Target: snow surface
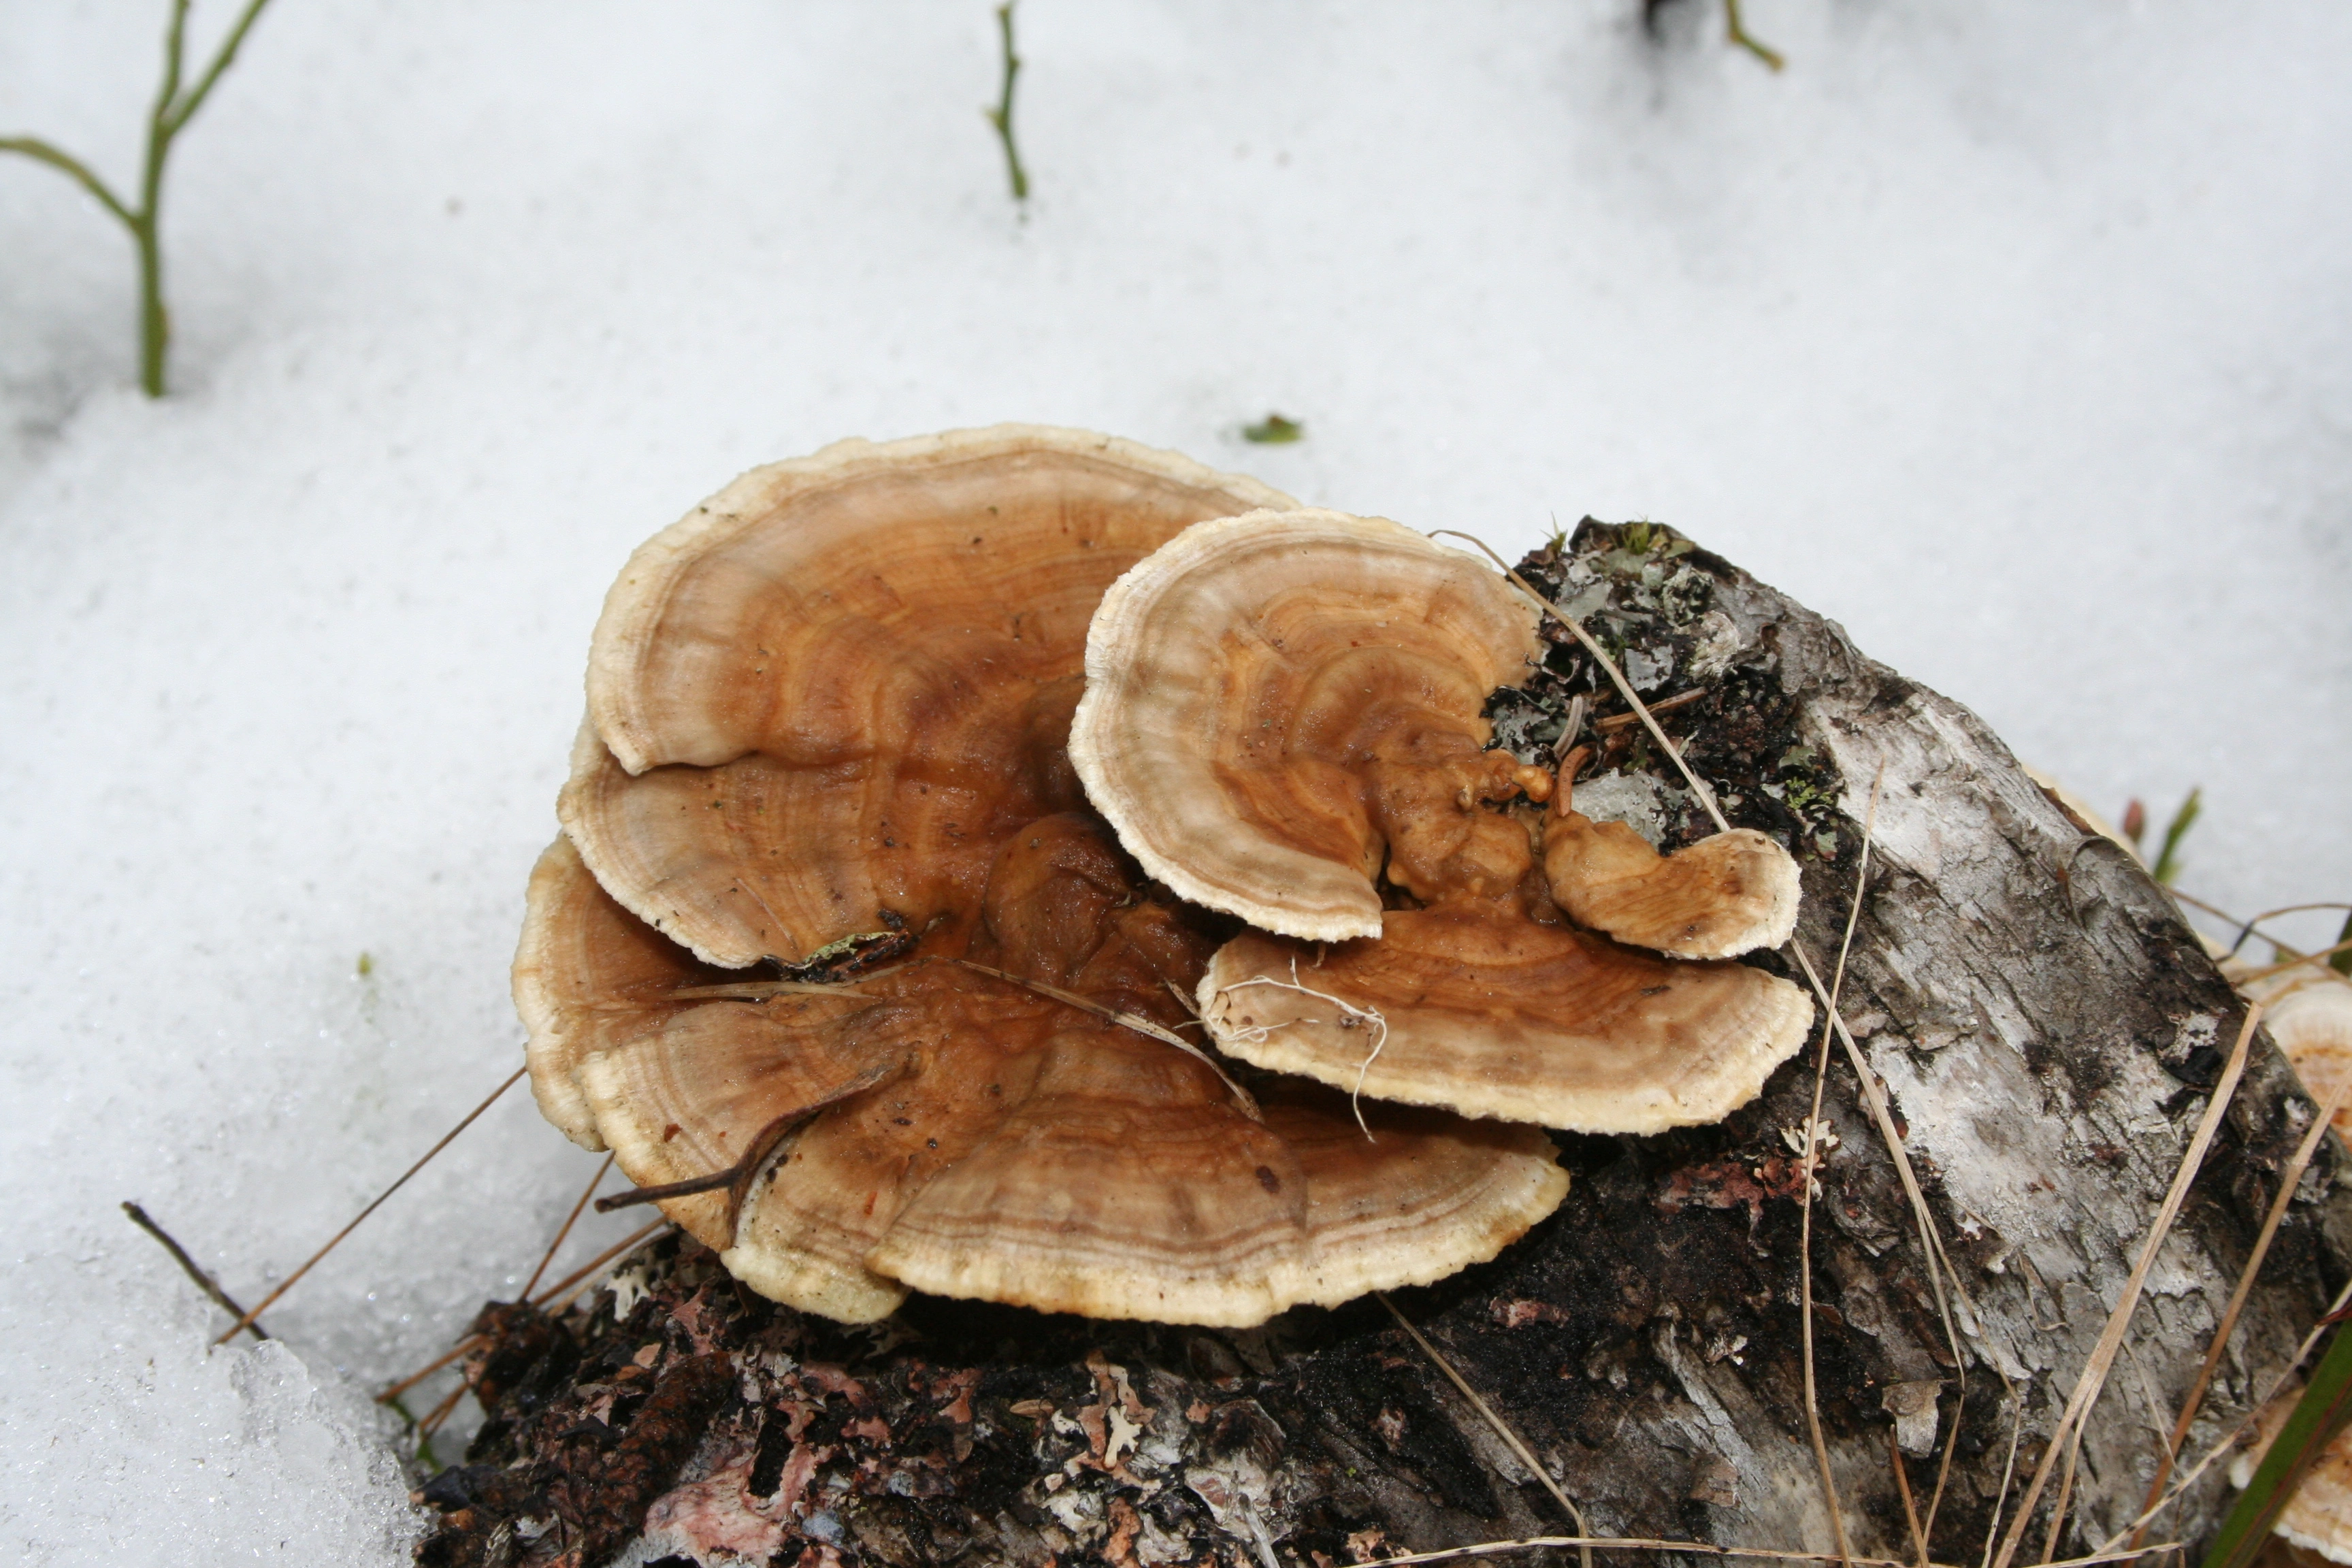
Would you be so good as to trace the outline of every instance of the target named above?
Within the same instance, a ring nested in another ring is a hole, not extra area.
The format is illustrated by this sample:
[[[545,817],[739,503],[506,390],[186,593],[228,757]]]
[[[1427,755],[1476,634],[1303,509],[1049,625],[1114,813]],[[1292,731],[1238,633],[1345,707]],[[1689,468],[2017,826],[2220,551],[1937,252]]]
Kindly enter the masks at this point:
[[[1022,418],[1101,427],[1252,472],[1311,501],[1479,531],[1513,552],[1584,512],[1664,519],[1845,624],[1870,653],[1974,706],[2020,751],[2110,809],[2206,787],[2187,884],[2237,910],[2350,892],[2352,488],[2352,7],[2237,0],[1748,0],[1752,27],[1790,56],[1780,76],[1721,43],[1712,0],[1682,0],[1646,39],[1634,0],[1441,5],[1024,0],[1018,129],[1036,195],[1017,215],[981,109],[996,87],[988,5],[280,0],[179,150],[168,192],[177,392],[157,405],[131,391],[128,245],[71,185],[21,160],[0,163],[0,1100],[14,1114],[0,1156],[0,1556],[34,1563],[401,1562],[411,1523],[369,1388],[436,1353],[484,1297],[516,1285],[592,1168],[514,1094],[268,1315],[284,1347],[205,1353],[213,1314],[114,1205],[135,1196],[248,1299],[279,1278],[518,1061],[504,976],[527,867],[548,837],[598,597],[628,548],[747,466],[830,442]],[[129,182],[163,0],[11,6],[0,20],[0,129],[40,131]],[[1276,409],[1307,422],[1300,446],[1247,447],[1238,426]]]

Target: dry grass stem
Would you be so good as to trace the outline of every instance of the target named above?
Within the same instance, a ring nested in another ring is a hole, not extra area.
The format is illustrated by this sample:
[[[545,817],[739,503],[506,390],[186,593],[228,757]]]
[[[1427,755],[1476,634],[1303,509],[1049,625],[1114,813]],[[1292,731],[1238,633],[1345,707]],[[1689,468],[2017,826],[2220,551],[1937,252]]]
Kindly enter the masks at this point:
[[[741,1158],[730,1166],[672,1183],[638,1187],[595,1200],[595,1207],[600,1214],[646,1203],[656,1203],[723,1189],[729,1194],[726,1212],[730,1231],[739,1219],[740,1208],[760,1172],[823,1111],[896,1077],[904,1068],[900,1063],[885,1062],[835,1089],[822,1099],[771,1120],[751,1141]]]
[[[531,1291],[581,1215],[588,1199],[614,1163],[609,1154],[575,1205],[529,1281],[518,1294],[518,1300],[530,1301]],[[384,1390],[375,1397],[378,1404],[387,1404],[468,1352],[482,1341],[480,1334],[468,1334],[445,1353],[422,1369]],[[656,1221],[593,1260],[586,1268],[550,1289],[546,1295],[531,1304],[542,1307],[547,1300],[585,1278],[621,1251],[659,1228],[667,1221]]]
[[[258,1342],[272,1337],[257,1322],[257,1313],[248,1313],[228,1296],[210,1273],[204,1268],[135,1202],[126,1201],[120,1205],[128,1217],[162,1245],[187,1275],[209,1299],[239,1321],[240,1326]]]
[[[1891,1425],[1888,1431],[1890,1460],[1916,1559],[1918,1568],[1927,1568],[1928,1554],[1927,1537],[1923,1530],[1907,1475],[1906,1462],[1896,1430]]]
[[[2309,962],[2316,962],[2328,976],[2352,984],[2352,978],[2335,970],[2325,963],[2328,953],[2338,953],[2346,950],[2346,942],[2340,942],[2324,953],[2305,954],[2260,929],[2262,922],[2276,915],[2316,910],[2348,909],[2352,905],[2327,903],[2290,906],[2242,921],[2223,909],[2168,885],[2162,889],[2176,900],[2198,909],[2239,929],[2238,945],[2252,935],[2261,935],[2285,957],[2284,963],[2259,973],[2265,974]]]
[[[2183,1471],[2165,1497],[2100,1544],[2102,1553],[2123,1548],[2130,1552],[2158,1552],[2168,1549],[2160,1545],[2136,1549],[2126,1545],[2127,1538],[2139,1531],[2198,1482],[2213,1464],[2234,1450],[2257,1424],[2261,1414],[2287,1387],[2325,1331],[2352,1300],[2352,1282],[2347,1282],[2302,1342],[2294,1355],[2248,1408],[2237,1425],[2217,1440],[2195,1463]]]
[[[1380,1559],[1381,1568],[1500,1555],[1517,1552],[1565,1549],[1677,1552],[1706,1557],[1825,1564],[1843,1562],[1835,1554],[1723,1546],[1708,1542],[1644,1538],[1613,1538],[1580,1535],[1526,1538],[1492,1542]],[[2179,1550],[2179,1543],[2168,1542],[2134,1552],[2104,1551],[2048,1564],[2044,1568],[2095,1568],[2100,1564],[2127,1561],[2154,1552]],[[1954,1568],[1949,1564],[1905,1563],[1886,1558],[1855,1557],[1843,1561],[1853,1568]]]
[[[215,1346],[226,1342],[284,1295],[319,1262],[489,1108],[528,1071],[527,1068],[517,1069],[407,1170],[312,1256],[226,1331],[211,1342]]]
[[[2305,965],[2312,965],[2339,979],[2352,979],[2336,973],[2326,962],[2332,957],[2352,951],[2352,938],[2348,938],[2310,953],[2299,954],[2237,976],[2238,984],[2261,980]]]
[[[1373,1292],[1400,1326],[1461,1393],[1523,1464],[1555,1498],[1582,1537],[1588,1528],[1581,1511],[1506,1420],[1472,1387],[1450,1361],[1404,1316],[1384,1291]],[[1591,1568],[1591,1544],[1564,1541],[1560,1544],[1578,1544],[1581,1568]],[[1409,1559],[1387,1559],[1391,1562],[1412,1561]]]
[[[1709,688],[1692,689],[1648,705],[1648,711],[1654,715],[1672,711],[1698,700],[1706,695]],[[1591,728],[1597,732],[1607,733],[1641,721],[1640,713],[1630,711],[1608,716],[1592,721]]]
[[[520,1300],[528,1300],[607,1173],[614,1165],[615,1155],[608,1152],[554,1237],[536,1268],[518,1294]]]
[[[1822,1111],[1832,1026],[1852,943],[1867,888],[1868,867],[1884,767],[1872,785],[1853,891],[1829,993],[1816,1059],[1811,1104],[1803,1141],[1801,1193],[1801,1333],[1807,1427],[1841,1560],[1851,1559],[1851,1547],[1820,1418],[1817,1392],[1811,1253],[1811,1221],[1822,1127]]]
[[[1206,1066],[1228,1089],[1242,1110],[1254,1121],[1263,1122],[1263,1115],[1254,1097],[1202,1048],[1148,1018],[1109,1007],[1055,985],[1022,976],[967,959],[956,958],[949,961],[997,979],[1024,987],[1113,1024],[1118,1025],[1175,1047]]]
[[[2160,1451],[2158,1467],[2143,1502],[2144,1510],[2154,1510],[2162,1498],[2182,1443],[2202,1404],[2263,1263],[2305,1172],[2352,1086],[2352,1079],[2346,1079],[2317,1110],[2312,1124],[2280,1173],[2279,1188],[2233,1290],[2218,1322],[2205,1357]],[[2147,1528],[2144,1522],[2134,1531],[2131,1544],[2137,1545]]]
[[[2147,1275],[2199,1170],[2241,1079],[2263,1008],[2251,1005],[2228,1062],[2209,1098],[2208,1105],[2146,1238],[2138,1258],[2051,1436],[2049,1445],[2018,1503],[1992,1568],[2008,1568],[2060,1452],[2075,1452],[2074,1437],[2096,1399],[2135,1312]]]

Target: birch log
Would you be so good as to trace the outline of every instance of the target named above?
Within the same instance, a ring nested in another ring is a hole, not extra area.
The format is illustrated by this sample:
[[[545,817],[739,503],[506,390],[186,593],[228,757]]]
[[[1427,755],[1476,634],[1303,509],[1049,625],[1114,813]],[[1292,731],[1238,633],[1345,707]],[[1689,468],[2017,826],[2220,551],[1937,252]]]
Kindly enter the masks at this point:
[[[1814,1203],[1811,1257],[1819,1415],[1852,1551],[1916,1559],[1895,1467],[1902,1465],[1937,1563],[1981,1563],[2118,1299],[2243,1013],[2168,898],[2126,855],[2051,802],[1974,715],[1857,653],[1838,626],[1659,526],[1588,523],[1524,568],[1591,628],[1652,701],[1701,692],[1661,719],[1735,824],[1770,831],[1798,851],[1807,895],[1796,940],[1827,977],[1848,915],[1873,781],[1880,799],[1843,1010],[1889,1103],[1957,1278],[1949,1341],[1910,1205],[1843,1050],[1832,1055],[1822,1116],[1833,1139]],[[1570,1529],[1556,1501],[1377,1302],[1293,1313],[1248,1333],[1075,1321],[919,1297],[877,1332],[803,1319],[741,1291],[694,1245],[671,1237],[560,1321],[504,1308],[470,1372],[490,1416],[466,1463],[432,1480],[420,1560],[439,1564],[688,1557],[702,1562],[1334,1564]],[[1838,1541],[1807,1431],[1800,1344],[1800,1143],[1811,1092],[1811,1047],[1724,1125],[1647,1139],[1562,1136],[1574,1184],[1559,1213],[1494,1263],[1396,1300],[1578,1502],[1591,1533],[1828,1553]],[[2128,1522],[2312,1104],[2264,1037],[2255,1053],[2087,1423],[2058,1555],[2093,1549]],[[2203,1453],[2279,1371],[2346,1276],[2352,1222],[2332,1138],[2304,1181],[2186,1450]],[[1494,704],[1498,736],[1530,757],[1548,753],[1580,694],[1600,753],[1577,798],[1673,846],[1711,826],[1581,652],[1561,638],[1538,680]],[[2217,1465],[2151,1539],[2199,1541],[2228,1501]],[[2041,1561],[2054,1482],[2017,1561]]]

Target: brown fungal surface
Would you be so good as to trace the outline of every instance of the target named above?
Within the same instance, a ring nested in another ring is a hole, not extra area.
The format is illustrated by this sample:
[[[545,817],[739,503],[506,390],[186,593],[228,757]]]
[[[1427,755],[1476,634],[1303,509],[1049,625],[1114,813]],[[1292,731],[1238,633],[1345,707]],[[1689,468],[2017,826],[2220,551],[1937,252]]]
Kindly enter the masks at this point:
[[[978,967],[1051,986],[1163,1031],[1192,1026],[1184,1004],[1230,924],[1148,882],[1079,793],[1062,744],[1093,597],[1155,538],[1176,531],[1183,506],[1235,505],[1255,488],[1091,437],[1017,428],[833,455],[828,490],[796,464],[741,482],[689,521],[638,553],[600,626],[590,722],[563,807],[567,832],[537,869],[515,979],[540,1104],[577,1142],[608,1148],[640,1187],[694,1186],[659,1198],[663,1210],[763,1295],[845,1321],[886,1316],[912,1288],[1093,1315],[1244,1325],[1292,1305],[1436,1278],[1493,1254],[1557,1205],[1568,1184],[1541,1132],[1397,1110],[1366,1141],[1341,1098],[1308,1085],[1263,1085],[1263,1110],[1186,1050]],[[826,966],[849,939],[880,933],[890,962],[857,973]],[[755,638],[753,657],[735,658],[727,638]],[[992,540],[1017,566],[971,550]],[[764,953],[789,963],[727,970]]]
[[[1549,790],[1549,774],[1484,748],[1492,731],[1479,713],[1490,692],[1519,676],[1538,649],[1534,610],[1482,564],[1394,522],[1324,510],[1253,513],[1196,527],[1128,574],[1105,595],[1088,637],[1087,691],[1070,734],[1070,755],[1091,799],[1149,873],[1187,899],[1235,914],[1260,929],[1321,942],[1372,935],[1381,931],[1381,877],[1423,898],[1463,888],[1496,894],[1515,887],[1529,864],[1526,830],[1482,804]]]
[[[1090,796],[1147,868],[1183,895],[1236,913],[1265,932],[1240,935],[1212,962],[1198,998],[1211,1037],[1229,1055],[1372,1097],[1585,1131],[1644,1132],[1717,1121],[1748,1100],[1803,1038],[1811,1005],[1789,982],[1743,966],[1670,964],[1560,923],[1522,816],[1496,805],[1553,794],[1553,775],[1494,749],[1483,710],[1496,688],[1522,676],[1536,646],[1535,611],[1500,575],[1395,523],[1326,511],[1252,514],[1196,526],[1125,576],[1106,595],[1089,634],[1087,692],[1072,731],[1071,755]],[[1563,818],[1555,879],[1580,897],[1570,914],[1615,921],[1687,957],[1713,956],[1710,945],[1789,931],[1796,908],[1794,863],[1760,834],[1730,835],[1717,850],[1627,869],[1612,838],[1573,813]]]
[[[1669,962],[1631,951],[1595,934],[1538,922],[1499,903],[1464,900],[1423,910],[1391,911],[1381,937],[1337,944],[1325,951],[1290,940],[1245,932],[1217,952],[1200,987],[1202,1013],[1222,1049],[1267,1069],[1307,1076],[1378,1099],[1447,1107],[1465,1114],[1584,1131],[1645,1133],[1717,1121],[1759,1093],[1766,1077],[1803,1043],[1812,1005],[1790,983],[1742,965]]]
[[[1594,822],[1572,808],[1570,788],[1557,790],[1543,837],[1545,873],[1552,900],[1574,921],[1627,943],[1685,959],[1718,959],[1782,944],[1794,931],[1801,888],[1800,871],[1786,848],[1756,829],[1731,828],[1664,857],[1633,828],[1620,822]]]
[[[636,551],[609,595],[591,647],[588,720],[559,809],[567,831],[605,889],[640,917],[716,964],[800,960],[840,940],[971,910],[1002,837],[1032,818],[1086,804],[1063,759],[1089,618],[1108,583],[1189,524],[1285,500],[1258,483],[1103,436],[1013,425],[881,445],[854,441],[747,474]]]

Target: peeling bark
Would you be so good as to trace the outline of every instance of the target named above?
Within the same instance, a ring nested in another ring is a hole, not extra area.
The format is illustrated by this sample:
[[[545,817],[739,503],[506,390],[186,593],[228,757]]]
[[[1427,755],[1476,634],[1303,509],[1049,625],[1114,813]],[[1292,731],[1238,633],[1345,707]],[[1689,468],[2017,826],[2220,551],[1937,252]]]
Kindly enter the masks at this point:
[[[1823,1114],[1839,1141],[1821,1173],[1812,1251],[1820,1411],[1854,1552],[1912,1556],[1892,1467],[1899,1447],[1923,1512],[1946,1445],[1957,1445],[1931,1543],[1938,1562],[1976,1563],[1992,1527],[2013,1427],[2025,1476],[2122,1289],[2242,1013],[2165,896],[2129,858],[2053,805],[1972,714],[1857,654],[1838,627],[1660,527],[1587,525],[1526,568],[1588,621],[1651,697],[1706,689],[1663,721],[1737,825],[1770,831],[1799,852],[1807,894],[1798,936],[1826,976],[1847,914],[1873,779],[1882,796],[1843,1009],[1892,1103],[1975,1312],[1954,1363],[1904,1193],[1842,1053],[1832,1055]],[[671,1237],[634,1269],[625,1316],[609,1289],[554,1324],[511,1308],[475,1372],[492,1415],[468,1458],[425,1489],[441,1515],[421,1562],[602,1563],[638,1528],[652,1550],[716,1562],[1328,1564],[1567,1528],[1553,1500],[1375,1302],[1296,1311],[1248,1333],[1077,1321],[919,1297],[877,1332],[806,1319],[740,1290],[695,1244]],[[1798,1314],[1800,1181],[1792,1141],[1811,1098],[1811,1048],[1725,1124],[1646,1139],[1562,1136],[1574,1184],[1559,1213],[1494,1263],[1397,1299],[1577,1498],[1594,1533],[1829,1552],[1835,1542],[1804,1426]],[[2169,1240],[2087,1432],[2063,1551],[2090,1548],[2128,1521],[2311,1104],[2264,1038]],[[2352,1213],[2331,1139],[2281,1232],[2189,1446],[2200,1453],[2288,1357],[2352,1262]],[[1635,726],[1614,727],[1584,788],[1672,846],[1709,830]],[[1570,698],[1617,706],[1582,655],[1563,642],[1527,691],[1497,694],[1497,736],[1532,756],[1548,748]],[[2217,1468],[2157,1539],[2201,1539],[2227,1500]]]

